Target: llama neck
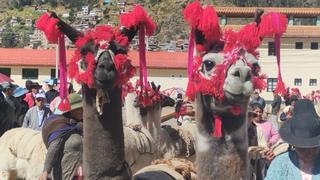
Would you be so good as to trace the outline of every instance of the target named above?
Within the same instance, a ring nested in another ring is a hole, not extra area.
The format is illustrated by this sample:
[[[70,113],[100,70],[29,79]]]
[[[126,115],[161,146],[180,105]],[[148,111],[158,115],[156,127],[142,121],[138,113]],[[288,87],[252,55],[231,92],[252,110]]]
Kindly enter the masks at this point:
[[[197,138],[197,158],[196,162],[198,171],[197,172],[198,179],[248,179],[248,164],[247,156],[248,138],[247,131],[246,108],[244,105],[244,110],[241,114],[236,116],[229,113],[225,113],[219,114],[222,121],[222,128],[223,136],[220,138],[213,137],[212,134],[214,127],[213,114],[205,109],[201,100],[196,99],[196,111],[197,129],[198,133]]]
[[[160,104],[156,103],[151,109],[148,109],[146,117],[147,119],[146,123],[147,127],[147,128],[151,134],[155,141],[155,142],[159,142],[160,138],[161,120],[161,113],[162,109]]]
[[[135,106],[135,101],[137,97],[136,93],[134,92],[130,93],[128,93],[125,99],[125,110],[126,120],[125,125],[129,126],[132,125],[142,124],[142,117],[140,112],[140,108]]]
[[[84,153],[84,167],[86,179],[116,178],[124,179],[128,179],[130,178],[128,169],[126,169],[124,155],[124,139],[122,119],[121,90],[121,88],[115,88],[107,93],[109,93],[110,103],[103,104],[103,112],[100,116],[96,109],[96,90],[85,87],[83,95],[84,125],[84,145],[83,149]]]

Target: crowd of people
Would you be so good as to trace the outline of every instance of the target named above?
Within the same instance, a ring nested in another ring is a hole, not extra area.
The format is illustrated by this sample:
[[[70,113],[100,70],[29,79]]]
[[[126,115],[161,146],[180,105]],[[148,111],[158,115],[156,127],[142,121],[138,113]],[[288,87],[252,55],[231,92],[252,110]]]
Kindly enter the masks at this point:
[[[248,139],[251,175],[251,178],[256,180],[269,179],[283,180],[290,179],[299,179],[308,180],[320,178],[320,119],[314,107],[314,103],[295,94],[288,95],[284,99],[285,108],[281,108],[283,103],[282,98],[274,92],[274,99],[271,105],[272,109],[270,114],[267,119],[265,115],[266,102],[259,92],[255,90],[249,103],[248,114]],[[58,82],[55,80],[45,81],[43,87],[38,83],[30,81],[26,81],[26,88],[19,87],[9,82],[1,83],[0,104],[1,111],[0,116],[0,136],[8,130],[12,128],[19,127],[30,128],[34,130],[42,132],[43,140],[48,150],[41,179],[47,179],[51,172],[53,179],[72,179],[75,173],[80,171],[78,168],[82,162],[82,141],[81,137],[82,133],[82,100],[81,96],[70,89],[68,98],[71,106],[70,110],[65,112],[59,111],[57,107],[59,100]],[[182,116],[187,114],[186,111],[187,101],[183,100],[181,94],[178,94],[176,101],[176,116],[178,125],[181,125],[182,120]],[[275,116],[278,120],[278,126],[275,126],[268,118]],[[64,171],[67,169],[73,169],[70,171]]]
[[[308,180],[320,178],[320,163],[320,119],[315,109],[314,102],[308,99],[304,99],[296,93],[291,93],[284,97],[285,108],[281,108],[282,102],[282,98],[274,92],[274,99],[271,105],[272,109],[271,114],[267,116],[264,112],[266,104],[264,98],[260,96],[258,90],[253,94],[249,104],[248,117],[248,127],[249,151],[251,175],[251,179],[262,180],[262,179],[275,180]],[[276,119],[276,124],[271,122],[272,117]]]
[[[4,82],[0,84],[0,106],[1,110],[0,115],[0,136],[10,129],[20,127],[33,129],[42,133],[43,140],[48,150],[44,165],[43,175],[42,175],[41,179],[45,180],[51,177],[54,179],[73,179],[74,176],[79,170],[82,158],[82,142],[81,138],[82,132],[82,97],[73,90],[72,84],[69,84],[68,94],[69,93],[68,99],[70,104],[70,110],[62,112],[58,109],[59,99],[59,84],[57,80],[52,80],[44,81],[42,87],[39,83],[28,80],[25,84],[25,88],[15,85],[10,82]]]

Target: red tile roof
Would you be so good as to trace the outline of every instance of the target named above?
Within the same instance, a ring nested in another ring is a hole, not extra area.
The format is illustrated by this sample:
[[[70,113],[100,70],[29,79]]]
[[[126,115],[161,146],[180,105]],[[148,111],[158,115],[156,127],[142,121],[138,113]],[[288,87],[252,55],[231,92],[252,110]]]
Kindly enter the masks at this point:
[[[280,8],[276,7],[215,7],[216,10],[219,16],[224,15],[228,17],[253,17],[256,10],[257,8],[262,9],[266,12],[278,12],[289,15],[292,15],[296,17],[316,17],[320,15],[320,8],[292,8],[284,7]]]
[[[55,62],[56,52],[55,50],[40,50],[28,49],[6,48],[0,48],[0,66],[55,66]],[[147,58],[147,66],[150,68],[164,68],[179,69],[183,68],[183,69],[187,67],[187,52],[147,52],[146,56]],[[132,61],[134,66],[139,66],[139,53],[135,51],[129,52],[129,57]],[[73,50],[67,50],[67,63],[68,63],[73,54]]]

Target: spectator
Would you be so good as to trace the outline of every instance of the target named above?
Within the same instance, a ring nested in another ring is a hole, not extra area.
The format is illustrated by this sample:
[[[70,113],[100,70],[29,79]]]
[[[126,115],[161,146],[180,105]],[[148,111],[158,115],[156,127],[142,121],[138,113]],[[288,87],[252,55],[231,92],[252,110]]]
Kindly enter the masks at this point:
[[[264,120],[262,119],[263,109],[260,104],[257,103],[252,105],[252,108],[253,112],[257,115],[253,119],[254,124],[259,128],[261,128],[263,135],[267,143],[267,147],[269,148],[276,143],[279,139],[279,135],[277,130],[275,129],[270,121]]]
[[[320,119],[315,111],[313,103],[309,100],[303,99],[305,100],[298,100],[294,108],[293,115],[290,121],[284,124],[279,130],[281,138],[286,142],[290,144],[294,147],[293,149],[276,157],[272,162],[267,172],[266,180],[303,180],[320,179]]]
[[[20,110],[17,114],[17,122],[15,126],[16,127],[20,127],[22,126],[25,115],[27,112],[29,108],[27,102],[23,100],[28,92],[29,91],[25,88],[19,87],[18,86],[15,90],[13,95],[17,100],[20,104]]]
[[[0,137],[9,129],[11,128],[11,124],[10,122],[12,121],[8,121],[6,114],[8,106],[8,104],[6,103],[4,95],[2,91],[3,91],[3,89],[1,85],[0,86],[0,110],[1,108],[0,115]]]
[[[15,127],[15,125],[17,122],[17,116],[20,111],[20,104],[17,100],[13,95],[13,94],[15,87],[10,83],[4,83],[3,85],[2,83],[3,93],[4,97],[7,104],[6,113],[6,120],[8,124],[7,129],[8,130]]]
[[[31,91],[31,84],[34,83],[30,80],[27,80],[25,83],[25,87],[30,93]]]
[[[30,129],[41,131],[42,128],[45,120],[48,118],[51,113],[50,109],[45,106],[46,100],[45,94],[41,93],[37,93],[35,98],[36,106],[33,107],[28,110],[25,116],[22,127],[28,128],[32,128]]]
[[[49,105],[55,97],[59,96],[59,92],[57,90],[53,89],[53,86],[57,83],[56,80],[51,80],[47,83],[48,91],[44,94],[46,94],[47,102]]]
[[[293,109],[295,104],[298,99],[297,96],[294,95],[290,97],[289,100],[290,104],[284,108],[282,113],[280,115],[280,121],[283,122],[284,122],[291,118],[293,113]]]
[[[28,104],[29,108],[33,107],[35,104],[35,96],[38,92],[41,87],[38,83],[33,83],[29,85],[29,87],[31,90],[32,91],[27,94],[26,95],[25,99],[24,99]]]
[[[40,180],[46,180],[52,170],[53,179],[58,179],[71,180],[75,174],[77,167],[81,166],[82,160],[82,137],[81,139],[82,129],[83,110],[82,107],[82,99],[80,95],[74,93],[68,96],[71,108],[69,112],[65,112],[61,115],[53,115],[46,121],[42,131],[43,140],[48,149],[44,166],[44,170]]]
[[[250,103],[250,107],[251,106],[254,104],[261,104],[259,105],[263,108],[261,109],[264,109],[266,105],[264,98],[260,97],[259,92],[260,91],[255,90],[257,91],[254,91],[252,99]]]
[[[250,179],[261,180],[263,179],[264,175],[264,171],[263,171],[265,164],[264,159],[262,159],[261,155],[266,145],[266,141],[265,141],[261,131],[260,128],[259,130],[253,121],[253,119],[257,116],[249,106],[248,111],[248,150],[250,162],[250,175],[251,175]]]
[[[278,113],[279,113],[282,101],[280,96],[276,93],[273,91],[273,94],[274,98],[272,104],[271,103],[272,109],[272,114],[274,115],[278,115]]]

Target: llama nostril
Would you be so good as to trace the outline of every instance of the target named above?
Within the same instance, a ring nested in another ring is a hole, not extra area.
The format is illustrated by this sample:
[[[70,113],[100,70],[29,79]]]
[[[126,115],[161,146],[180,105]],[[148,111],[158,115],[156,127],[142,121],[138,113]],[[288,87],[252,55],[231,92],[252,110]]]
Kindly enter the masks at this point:
[[[248,73],[245,79],[245,81],[250,81],[251,79],[251,75],[252,74]]]
[[[100,68],[104,69],[105,67],[105,65],[99,65],[99,69]]]
[[[238,69],[237,71],[235,71],[233,75],[236,77],[239,77],[240,79],[240,73]]]

